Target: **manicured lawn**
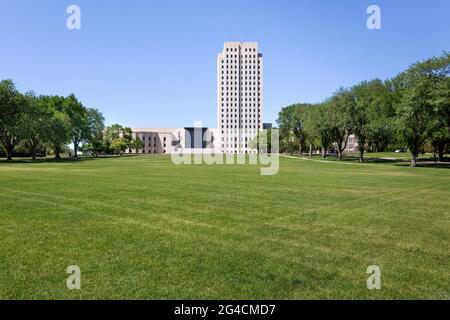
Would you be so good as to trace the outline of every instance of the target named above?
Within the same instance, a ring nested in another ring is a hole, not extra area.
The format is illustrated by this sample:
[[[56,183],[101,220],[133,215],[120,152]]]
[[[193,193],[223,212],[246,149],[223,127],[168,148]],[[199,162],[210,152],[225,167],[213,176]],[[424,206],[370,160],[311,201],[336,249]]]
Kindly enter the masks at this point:
[[[393,152],[373,152],[371,153],[369,152],[364,154],[365,157],[382,158],[389,158],[398,159],[411,160],[412,156],[411,153],[407,152],[401,152],[397,153]],[[421,159],[426,159],[434,157],[432,153],[426,153],[424,154],[419,154],[418,158]],[[354,155],[358,156],[358,153]]]
[[[266,299],[343,298],[369,299],[402,298],[450,299],[450,169],[426,168],[412,168],[390,164],[365,164],[312,161],[282,157],[280,161],[280,172],[274,176],[260,176],[258,167],[247,165],[178,165],[173,165],[167,156],[142,156],[76,161],[0,164],[0,298],[27,299],[124,298],[165,299],[223,299],[246,298]],[[77,264],[82,271],[81,290],[67,290],[66,285],[66,267]],[[368,290],[366,286],[368,265],[380,265],[382,274],[382,290]]]

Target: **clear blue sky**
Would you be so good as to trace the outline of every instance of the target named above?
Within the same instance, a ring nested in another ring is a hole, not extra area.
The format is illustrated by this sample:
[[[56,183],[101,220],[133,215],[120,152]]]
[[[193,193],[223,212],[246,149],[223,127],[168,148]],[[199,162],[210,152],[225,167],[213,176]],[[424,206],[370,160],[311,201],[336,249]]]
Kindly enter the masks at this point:
[[[216,127],[216,57],[225,41],[257,41],[264,56],[264,122],[274,122],[280,109],[289,104],[299,102],[318,102],[327,97],[340,86],[350,86],[364,79],[391,77],[416,61],[450,50],[450,0],[413,1],[409,0],[348,0],[272,1],[250,0],[204,1],[94,0],[0,0],[0,79],[13,78],[20,90],[33,90],[39,94],[52,94],[67,95],[73,91],[86,106],[99,108],[105,114],[107,125],[116,122],[133,127],[177,127],[193,125],[193,120],[202,120],[207,126]],[[369,31],[366,27],[366,7],[371,4],[380,5],[382,12],[382,30]],[[71,4],[80,5],[82,13],[81,31],[69,31],[66,27],[66,7]]]

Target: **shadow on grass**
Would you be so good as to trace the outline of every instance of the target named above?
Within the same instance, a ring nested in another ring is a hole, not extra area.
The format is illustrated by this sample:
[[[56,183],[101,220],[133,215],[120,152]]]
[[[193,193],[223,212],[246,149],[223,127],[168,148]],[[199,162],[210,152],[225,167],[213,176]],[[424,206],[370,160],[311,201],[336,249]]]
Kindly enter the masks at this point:
[[[423,161],[419,161],[417,162],[416,163],[416,167],[421,168],[437,168],[450,169],[450,162],[443,162]],[[404,163],[400,163],[394,164],[397,166],[401,166],[406,167],[410,166],[410,161],[408,161]]]
[[[111,159],[128,158],[137,156],[135,155],[127,155],[129,154],[121,156],[117,155],[92,157],[87,157],[83,156],[79,157],[60,157],[62,158],[46,157],[36,158],[36,160],[32,160],[31,158],[15,158],[11,161],[4,159],[0,159],[0,164],[28,164],[51,163],[67,163],[80,162],[91,161],[101,159]]]
[[[431,168],[443,168],[450,169],[450,159],[444,159],[444,162],[439,162],[432,158],[419,158],[416,163],[416,167]],[[411,163],[411,160],[405,159],[397,159],[391,158],[393,159],[381,158],[364,158],[364,163],[381,163],[392,164],[396,166],[409,167]],[[345,161],[358,163],[360,160],[356,157],[346,156],[340,161]]]
[[[324,158],[320,155],[314,155],[311,157],[307,156],[303,156],[303,158],[318,160],[328,161],[333,162],[359,163],[359,157],[353,156],[344,156],[339,160],[336,155],[330,154]],[[408,160],[402,159],[390,159],[382,158],[364,157],[364,163],[392,163],[405,162],[409,162]]]
[[[407,159],[383,158],[365,157],[363,162],[367,164],[374,163],[387,164],[391,164],[396,166],[409,167],[412,160]],[[429,168],[441,168],[450,169],[450,158],[445,157],[443,162],[438,162],[433,158],[419,158],[416,163],[416,167]],[[333,154],[329,154],[324,158],[320,155],[313,155],[312,157],[304,156],[302,158],[309,159],[320,160],[334,162],[359,163],[359,158],[355,156],[343,156],[341,160],[338,160],[337,156]],[[291,155],[294,156],[299,156],[297,155]]]
[[[378,158],[368,157],[364,157],[364,163],[394,163],[409,162],[408,160],[402,159],[394,159]],[[344,156],[340,161],[352,162],[359,163],[359,159],[358,157],[348,156]],[[337,158],[336,161],[338,161]]]

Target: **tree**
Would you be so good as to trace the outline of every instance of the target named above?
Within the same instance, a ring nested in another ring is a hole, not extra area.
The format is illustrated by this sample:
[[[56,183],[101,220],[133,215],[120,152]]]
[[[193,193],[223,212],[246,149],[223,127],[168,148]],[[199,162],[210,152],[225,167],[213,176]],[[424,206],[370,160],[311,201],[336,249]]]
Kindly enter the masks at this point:
[[[89,137],[89,132],[88,113],[86,109],[77,99],[74,94],[70,94],[67,98],[64,99],[64,111],[67,115],[68,124],[67,125],[70,131],[70,135],[74,150],[74,157],[78,157],[78,150],[79,146],[83,141],[87,141]]]
[[[299,155],[303,154],[303,147],[305,143],[307,137],[304,128],[304,118],[305,110],[314,106],[310,104],[294,104],[284,108],[279,112],[277,122],[279,126],[282,139],[288,137],[292,134],[298,141],[298,145]]]
[[[431,103],[436,113],[437,128],[431,133],[430,140],[434,150],[438,155],[438,161],[444,161],[444,153],[450,142],[450,79],[449,74],[450,66],[450,54],[445,54],[437,59],[432,60],[431,64],[434,70],[434,80],[435,86],[432,87],[431,98]]]
[[[322,148],[322,157],[325,158],[326,157],[326,153],[330,146],[332,140],[331,131],[331,125],[329,117],[329,102],[325,103],[322,103],[315,106],[308,111],[305,122],[305,127],[307,134],[308,138],[313,145],[314,143]]]
[[[123,128],[121,125],[117,124],[112,124],[114,125],[108,126],[105,130],[104,137],[105,143],[106,145],[110,145],[112,142],[112,140],[119,138]]]
[[[68,115],[64,111],[64,102],[65,98],[58,96],[41,96],[42,103],[45,103],[51,115],[47,127],[47,132],[45,136],[45,140],[53,149],[55,154],[55,158],[59,159],[61,151],[63,146],[69,142],[71,138],[70,134],[71,134],[69,123]]]
[[[122,138],[123,138],[127,145],[128,147],[131,143],[131,142],[133,139],[132,129],[128,127],[124,127],[121,134]]]
[[[25,126],[26,128],[25,115],[27,100],[16,88],[12,80],[4,80],[0,82],[0,141],[4,148],[7,156],[7,160],[11,161],[15,146],[22,140]]]
[[[364,153],[367,147],[368,142],[370,141],[376,144],[378,139],[385,139],[384,134],[389,132],[388,130],[389,126],[388,121],[389,106],[388,92],[387,88],[381,80],[377,79],[368,82],[364,81],[352,88],[351,91],[354,96],[355,103],[351,104],[352,108],[350,111],[351,129],[358,141],[359,162],[364,162]]]
[[[99,153],[105,150],[103,133],[105,129],[104,120],[105,120],[101,112],[96,109],[87,109],[87,118],[88,130],[87,141],[85,145],[83,145],[83,150],[91,153],[93,157],[97,157]]]
[[[331,130],[331,126],[328,116],[327,118],[328,110],[328,104],[324,103],[317,108],[316,119],[314,123],[315,127],[322,149],[322,158],[325,158],[328,150],[330,146],[332,139]]]
[[[306,140],[309,144],[309,156],[312,157],[312,153],[313,147],[319,146],[321,145],[320,134],[319,130],[317,130],[317,123],[319,115],[319,105],[316,105],[306,110],[305,109],[304,120],[304,128],[306,135]]]
[[[36,97],[34,93],[31,92],[26,94],[27,104],[27,109],[25,113],[25,120],[27,125],[24,129],[24,138],[26,139],[31,150],[32,160],[36,160],[36,154],[38,146],[43,142],[48,133],[48,125],[51,120],[51,114],[48,109],[47,105],[42,97]]]
[[[124,127],[118,124],[114,124],[106,128],[104,136],[104,143],[107,149],[112,152],[117,152],[112,148],[112,144],[114,140],[118,140],[121,137],[126,146],[125,149],[130,146],[132,139],[133,139],[132,134],[132,129],[127,127]]]
[[[338,160],[342,160],[342,153],[346,148],[349,136],[352,132],[351,114],[355,104],[354,97],[350,91],[346,89],[341,88],[337,91],[336,91],[328,103],[327,114],[327,121],[329,125],[330,135],[333,142],[334,142],[338,152]]]
[[[401,102],[397,105],[398,124],[404,138],[412,155],[411,167],[415,167],[418,155],[428,138],[433,136],[434,132],[443,126],[440,120],[441,110],[448,103],[448,99],[441,100],[437,98],[436,93],[440,88],[440,84],[448,77],[449,67],[449,57],[446,53],[443,57],[437,58],[433,58],[414,64],[406,71],[399,76],[402,80],[404,84],[401,90]]]
[[[128,144],[126,140],[124,138],[120,137],[121,138],[117,138],[113,139],[113,140],[110,147],[114,154],[120,154],[121,156],[128,146]]]
[[[139,149],[142,149],[144,146],[144,144],[141,139],[137,136],[135,138],[131,140],[130,147],[135,150],[136,156],[139,153]]]
[[[297,146],[297,143],[295,142],[295,138],[291,132],[289,135],[281,135],[280,138],[280,148],[283,152],[287,152],[288,153],[292,156]]]
[[[362,163],[364,162],[364,153],[366,146],[367,141],[369,134],[369,108],[372,103],[373,97],[371,93],[371,89],[367,82],[363,82],[351,89],[354,95],[355,101],[352,105],[351,114],[351,123],[352,131],[358,141],[359,158],[359,162]]]

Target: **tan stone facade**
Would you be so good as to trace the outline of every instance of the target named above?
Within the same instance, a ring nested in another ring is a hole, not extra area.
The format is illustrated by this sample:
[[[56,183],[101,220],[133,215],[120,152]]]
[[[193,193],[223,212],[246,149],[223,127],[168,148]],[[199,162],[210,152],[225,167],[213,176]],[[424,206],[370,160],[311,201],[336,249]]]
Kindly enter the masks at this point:
[[[133,134],[133,138],[138,137],[143,142],[144,146],[143,148],[137,151],[138,154],[170,154],[182,150],[193,153],[203,152],[206,149],[211,149],[217,152],[216,143],[218,134],[216,129],[202,128],[198,128],[197,134],[200,136],[196,140],[194,128],[190,127],[188,128],[136,128],[132,129]],[[131,148],[125,151],[127,153],[136,153],[136,150]]]
[[[133,133],[133,138],[138,137],[142,141],[144,145],[143,149],[139,150],[138,149],[138,153],[153,154],[158,154],[171,153],[173,149],[171,144],[177,141],[178,133],[181,135],[183,129],[161,128],[136,128],[132,129]],[[133,149],[129,149],[127,153],[134,153],[137,151]]]
[[[259,130],[263,128],[263,59],[262,55],[258,50],[258,44],[255,42],[224,42],[223,51],[218,54],[217,63],[217,128],[220,134],[220,151],[227,153],[241,153],[256,152],[248,147],[248,141],[254,138]]]

